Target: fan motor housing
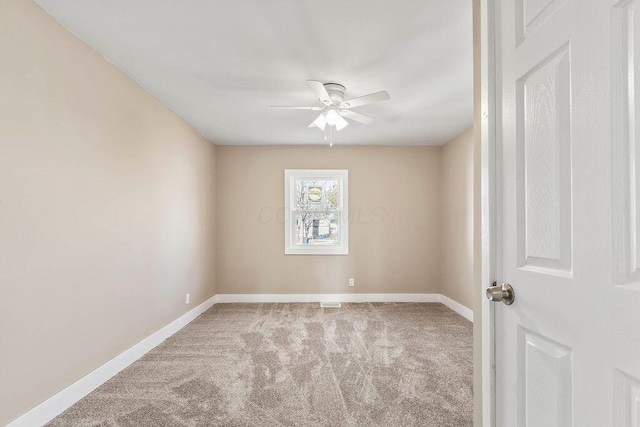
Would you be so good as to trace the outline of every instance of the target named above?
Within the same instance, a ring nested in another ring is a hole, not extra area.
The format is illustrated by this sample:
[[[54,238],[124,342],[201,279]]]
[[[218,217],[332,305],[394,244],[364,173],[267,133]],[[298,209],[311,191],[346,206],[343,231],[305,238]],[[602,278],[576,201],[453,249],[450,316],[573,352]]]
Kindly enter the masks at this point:
[[[324,86],[331,99],[333,103],[339,103],[343,102],[344,98],[345,88],[343,85],[335,83],[325,83]]]

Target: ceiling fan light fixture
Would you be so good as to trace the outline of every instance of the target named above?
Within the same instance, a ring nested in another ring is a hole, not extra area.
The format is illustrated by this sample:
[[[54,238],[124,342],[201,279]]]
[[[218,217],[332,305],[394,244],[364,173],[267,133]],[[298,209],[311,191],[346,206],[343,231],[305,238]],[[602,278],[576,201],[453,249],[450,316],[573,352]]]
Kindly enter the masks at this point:
[[[324,114],[320,114],[313,123],[316,126],[322,130],[324,130],[325,127],[327,123],[327,121]]]
[[[335,126],[336,126],[336,130],[339,131],[348,125],[348,122],[343,117],[339,115],[338,118],[338,120]]]
[[[334,108],[332,108],[327,111],[326,116],[326,123],[333,126],[337,125],[340,121],[341,117],[342,118]]]

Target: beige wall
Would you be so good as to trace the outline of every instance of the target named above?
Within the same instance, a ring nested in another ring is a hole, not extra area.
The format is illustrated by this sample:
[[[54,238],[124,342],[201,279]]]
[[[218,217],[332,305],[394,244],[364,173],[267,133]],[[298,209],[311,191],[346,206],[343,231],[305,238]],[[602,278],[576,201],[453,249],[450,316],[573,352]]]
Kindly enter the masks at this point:
[[[215,159],[214,146],[28,0],[0,0],[0,424],[4,425],[162,327],[214,294]],[[192,300],[188,307],[183,300],[188,291]]]
[[[343,147],[335,146],[287,147],[283,146],[243,147],[221,146],[217,147],[217,231],[217,293],[438,293],[440,274],[440,147]],[[284,169],[324,169],[349,169],[350,241],[350,255],[343,256],[284,255],[284,229],[282,208],[284,197]],[[355,277],[356,287],[348,288],[348,280]]]
[[[473,308],[472,293],[473,269],[473,128],[470,128],[442,147],[442,182],[441,251],[442,268],[441,272],[442,294],[469,308]]]

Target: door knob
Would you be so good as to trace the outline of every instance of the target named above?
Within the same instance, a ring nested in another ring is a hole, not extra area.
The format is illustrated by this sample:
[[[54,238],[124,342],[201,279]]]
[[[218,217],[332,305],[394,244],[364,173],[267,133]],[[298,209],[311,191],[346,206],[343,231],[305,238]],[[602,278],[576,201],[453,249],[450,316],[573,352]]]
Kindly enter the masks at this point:
[[[513,304],[515,297],[515,293],[511,285],[506,283],[502,284],[502,286],[496,286],[496,283],[494,281],[494,286],[489,287],[486,291],[486,295],[489,300],[493,302],[497,302],[502,301],[504,304],[509,305]]]

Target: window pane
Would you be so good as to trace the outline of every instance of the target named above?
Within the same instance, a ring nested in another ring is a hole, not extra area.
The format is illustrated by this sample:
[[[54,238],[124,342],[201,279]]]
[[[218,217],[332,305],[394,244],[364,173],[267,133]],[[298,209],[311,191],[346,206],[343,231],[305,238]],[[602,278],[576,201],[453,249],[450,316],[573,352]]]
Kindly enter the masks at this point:
[[[300,210],[321,211],[334,210],[338,209],[339,189],[338,184],[338,180],[334,179],[326,179],[322,180],[312,179],[298,179],[296,182],[296,191],[295,195],[296,209]]]
[[[348,218],[348,171],[323,169],[314,170],[292,169],[286,169],[285,174],[285,243],[284,253],[294,255],[347,255],[349,251],[348,233],[349,229]]]
[[[295,228],[296,236],[296,244],[301,245],[334,245],[338,243],[338,234],[339,214],[336,212],[329,213],[301,212],[296,212],[295,218],[296,218]]]

